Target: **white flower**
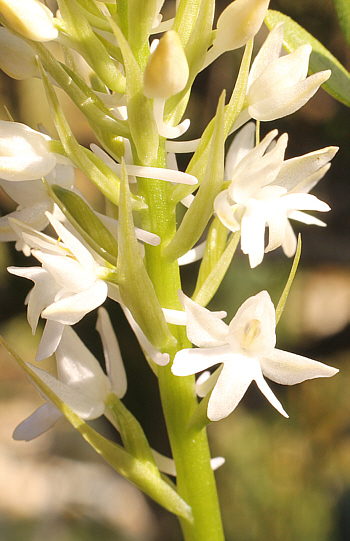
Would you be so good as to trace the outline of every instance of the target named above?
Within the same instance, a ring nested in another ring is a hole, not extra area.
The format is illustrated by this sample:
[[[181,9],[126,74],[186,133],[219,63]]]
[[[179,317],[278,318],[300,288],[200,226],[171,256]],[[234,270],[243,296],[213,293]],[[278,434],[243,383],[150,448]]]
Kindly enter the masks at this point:
[[[18,181],[35,180],[44,177],[53,170],[57,162],[66,164],[70,162],[65,158],[57,155],[50,151],[48,143],[52,138],[42,133],[38,132],[23,124],[9,121],[0,121],[0,178],[10,181]]]
[[[49,223],[48,219],[45,212],[50,212],[56,217],[61,216],[61,213],[49,196],[46,188],[40,179],[34,180],[14,181],[0,179],[0,185],[3,189],[18,205],[16,210],[0,218],[0,241],[17,241],[16,248],[25,252],[25,255],[29,255],[30,251],[24,243],[22,238],[18,241],[18,236],[11,226],[10,219],[14,218],[24,223],[41,232]],[[48,184],[57,184],[66,189],[72,189],[75,181],[74,167],[67,165],[56,164],[54,168],[46,177]]]
[[[105,403],[110,393],[114,393],[120,399],[125,395],[127,388],[126,376],[117,340],[107,313],[104,308],[100,308],[98,312],[97,329],[100,334],[104,351],[107,375],[103,371],[99,363],[73,330],[65,326],[61,340],[56,352],[58,379],[45,371],[32,365],[30,367],[49,387],[62,400],[78,415],[83,419],[88,420],[96,419],[106,412]],[[15,429],[13,436],[15,440],[32,440],[51,428],[63,415],[49,400],[38,409]]]
[[[315,93],[318,89],[331,75],[330,70],[319,72],[307,77],[309,58],[313,47],[308,44],[301,46],[291,53],[280,57],[283,40],[283,23],[280,23],[271,31],[256,57],[250,71],[246,99],[247,108],[245,113],[256,120],[269,121],[289,115],[302,107]]]
[[[287,134],[283,134],[273,147],[271,144],[277,136],[277,130],[272,131],[252,150],[248,151],[249,145],[253,145],[253,134],[249,123],[241,132],[238,137],[242,144],[241,152],[237,140],[233,142],[235,157],[229,150],[225,173],[226,178],[232,179],[229,188],[221,192],[214,201],[214,210],[224,225],[232,231],[241,230],[241,246],[244,253],[249,255],[250,265],[254,267],[261,263],[264,255],[264,237],[266,224],[269,229],[269,241],[265,251],[270,251],[281,246],[288,257],[295,253],[296,239],[289,222],[290,218],[309,224],[326,225],[321,221],[300,211],[315,210],[322,212],[330,210],[328,205],[308,193],[324,175],[329,167],[329,162],[337,151],[337,147],[329,147],[295,158],[284,161],[284,155],[288,139]]]
[[[221,14],[218,20],[216,33],[212,48],[208,52],[202,70],[206,67],[224,52],[236,49],[242,47],[252,38],[257,34],[262,24],[268,8],[269,0],[236,0],[228,5]]]
[[[84,315],[101,305],[107,297],[108,287],[106,282],[99,278],[99,273],[103,274],[104,268],[99,267],[90,252],[84,247],[82,243],[51,215],[47,213],[48,218],[62,242],[58,242],[45,235],[35,231],[21,223],[12,220],[13,227],[28,245],[33,247],[32,254],[42,263],[42,267],[33,267],[25,268],[9,267],[8,271],[13,274],[30,279],[35,283],[27,298],[28,309],[27,314],[28,320],[34,335],[38,323],[39,315],[47,321],[37,354],[37,361],[46,358],[55,351],[60,341],[65,325],[73,325],[82,319]]]
[[[37,0],[0,0],[0,11],[6,18],[15,30],[24,36],[35,41],[44,42],[53,40],[58,37],[58,32],[53,23],[53,14],[47,7]]]
[[[207,391],[212,389],[207,411],[208,418],[212,421],[217,421],[227,416],[235,409],[253,380],[268,400],[283,416],[288,417],[282,406],[265,381],[263,375],[275,382],[286,385],[293,385],[312,378],[333,376],[338,370],[311,359],[283,351],[275,348],[276,339],[275,332],[275,310],[267,291],[263,291],[244,302],[228,326],[220,318],[222,314],[212,312],[192,301],[181,292],[178,294],[187,314],[187,337],[199,349],[183,349],[176,354],[171,371],[178,376],[186,376],[201,372],[221,362],[222,366],[206,381]]]
[[[0,27],[0,64],[1,70],[5,72],[11,78],[19,80],[24,80],[39,74],[39,70],[34,51],[31,46],[13,34],[5,27]]]

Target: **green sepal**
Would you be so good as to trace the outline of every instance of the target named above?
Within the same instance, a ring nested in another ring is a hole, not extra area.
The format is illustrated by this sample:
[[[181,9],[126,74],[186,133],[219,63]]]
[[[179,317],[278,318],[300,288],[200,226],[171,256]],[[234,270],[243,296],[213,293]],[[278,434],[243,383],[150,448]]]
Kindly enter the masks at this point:
[[[349,46],[350,46],[350,5],[349,0],[334,0],[334,4],[337,14],[340,26],[343,34]]]
[[[219,218],[215,218],[211,229],[208,236],[205,254],[203,258],[198,277],[195,291],[192,297],[193,300],[202,306],[206,306],[215,294],[221,283],[225,275],[235,253],[240,237],[240,231],[232,234],[226,246],[227,230],[221,223],[218,227],[216,221]]]
[[[118,245],[117,241],[112,234],[102,222],[88,204],[77,194],[70,190],[63,188],[58,185],[52,185],[51,189],[56,197],[55,201],[58,205],[63,213],[77,230],[95,251],[102,257],[113,265],[116,265],[116,260],[118,256]]]
[[[85,17],[81,7],[76,0],[58,0],[59,7],[69,38],[73,40],[79,53],[84,57],[87,62],[109,89],[120,92],[120,80],[124,78],[120,71],[110,57],[106,49],[102,43],[94,33],[89,23]]]
[[[269,10],[266,16],[265,21],[269,29],[273,28],[278,22],[284,22],[284,37],[283,46],[287,52],[291,52],[303,44],[311,44],[312,48],[309,65],[309,73],[313,74],[322,70],[331,69],[332,75],[322,86],[330,95],[345,105],[350,106],[350,74],[334,56],[315,38],[289,17],[277,11]]]
[[[89,150],[79,145],[72,132],[65,118],[52,85],[39,62],[43,82],[47,98],[54,123],[59,135],[65,153],[76,166],[83,171],[98,188],[105,197],[118,206],[119,200],[119,191],[120,181],[116,174],[97,156]],[[145,203],[134,196],[134,210],[140,210],[146,208]],[[49,145],[54,153],[56,152],[57,142],[51,141]]]
[[[129,45],[119,27],[111,20],[112,27],[123,55],[126,75],[126,90],[127,104],[129,127],[139,160],[141,165],[151,165],[157,160],[159,141],[159,136],[157,126],[154,117],[151,102],[143,93],[143,74],[137,61]]]
[[[184,46],[184,49],[189,67],[189,77],[185,88],[179,93],[167,100],[165,108],[165,116],[168,123],[171,117],[170,125],[175,125],[179,123],[185,111],[189,99],[192,86],[196,76],[201,69],[208,49],[211,44],[212,38],[212,27],[214,14],[215,0],[205,0],[201,2],[196,20],[194,26],[187,42]]]
[[[184,48],[189,38],[197,19],[198,13],[202,0],[181,0],[177,8],[174,22],[172,27],[179,35]]]
[[[149,54],[149,47],[148,42],[152,29],[156,7],[156,0],[149,0],[140,2],[139,0],[128,0],[128,42],[132,51],[142,67],[146,66],[147,57]]]
[[[211,422],[207,416],[208,403],[211,395],[210,391],[201,401],[196,408],[186,428],[193,431],[198,432],[210,424]]]
[[[169,330],[161,307],[143,261],[135,234],[127,174],[124,166],[123,177],[121,183],[119,211],[118,250],[117,272],[121,298],[148,339],[155,347],[161,350],[175,345],[175,340]]]
[[[291,287],[295,277],[300,259],[301,253],[301,236],[299,233],[298,238],[297,247],[293,262],[289,276],[276,308],[276,327],[278,323],[284,309],[289,293]]]
[[[164,481],[150,467],[134,457],[120,446],[104,437],[94,430],[69,408],[41,379],[30,367],[7,343],[1,335],[0,342],[26,373],[33,382],[62,413],[72,425],[75,428],[80,432],[83,437],[110,466],[135,485],[167,510],[187,520],[192,521],[192,516],[191,509],[185,501]]]
[[[117,427],[122,439],[125,450],[146,465],[158,477],[160,477],[160,473],[158,467],[157,467],[150,447],[141,425],[128,409],[124,405],[118,397],[114,393],[110,393],[106,401],[106,406],[112,415],[116,422]],[[107,415],[108,419],[111,416]]]
[[[230,98],[229,102],[225,107],[224,132],[226,139],[230,133],[233,125],[242,110],[246,94],[247,83],[249,74],[249,69],[253,46],[253,39],[246,45],[245,49],[236,83]],[[209,123],[203,133],[198,146],[185,172],[192,174],[197,177],[199,184],[202,182],[208,162],[210,149],[210,143],[214,132],[215,116]],[[176,204],[198,187],[196,186],[191,188],[179,184],[173,191],[171,198]]]
[[[163,256],[172,260],[177,259],[191,249],[199,239],[203,233],[206,226],[213,213],[213,206],[214,200],[220,191],[223,182],[224,162],[224,111],[225,93],[223,92],[220,97],[215,118],[215,126],[212,138],[205,174],[194,200],[185,215],[174,237],[167,247],[163,250]]]

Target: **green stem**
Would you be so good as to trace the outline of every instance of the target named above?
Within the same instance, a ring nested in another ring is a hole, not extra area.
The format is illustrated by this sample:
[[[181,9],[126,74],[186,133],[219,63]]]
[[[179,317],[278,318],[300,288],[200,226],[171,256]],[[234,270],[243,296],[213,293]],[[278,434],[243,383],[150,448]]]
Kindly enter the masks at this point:
[[[205,429],[198,430],[187,427],[191,417],[198,404],[195,392],[195,377],[175,377],[171,371],[171,363],[165,367],[158,367],[158,375],[161,399],[177,474],[177,487],[179,494],[191,507],[194,519],[193,523],[181,520],[182,527],[185,541],[223,541],[224,537],[214,476],[210,463],[210,452]],[[163,307],[182,310],[177,291],[182,288],[177,261],[171,263],[161,255],[162,251],[174,235],[176,228],[175,209],[168,197],[168,186],[161,181],[139,179],[140,190],[147,203],[149,210],[143,217],[143,226],[156,233],[161,237],[162,241],[159,247],[147,246],[145,259],[147,270],[154,286],[160,302]],[[172,326],[172,331],[177,340],[177,346],[170,351],[171,361],[178,350],[190,346],[184,327]],[[164,152],[162,152],[156,165],[164,167]]]

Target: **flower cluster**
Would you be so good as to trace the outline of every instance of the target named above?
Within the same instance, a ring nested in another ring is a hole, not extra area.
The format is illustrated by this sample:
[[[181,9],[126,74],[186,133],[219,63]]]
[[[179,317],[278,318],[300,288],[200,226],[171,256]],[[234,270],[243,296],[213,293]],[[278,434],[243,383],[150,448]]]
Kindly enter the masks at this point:
[[[289,258],[296,252],[296,239],[289,220],[324,226],[323,222],[303,211],[327,212],[330,207],[309,192],[326,173],[338,148],[328,147],[291,159],[285,159],[288,136],[273,129],[258,141],[259,124],[288,116],[304,105],[330,76],[329,70],[307,76],[311,46],[305,43],[282,57],[283,23],[275,25],[251,64],[254,37],[264,22],[270,0],[236,0],[224,10],[213,30],[214,2],[185,0],[176,3],[175,18],[163,21],[161,12],[164,1],[110,2],[59,0],[56,16],[39,0],[0,0],[0,67],[13,79],[41,78],[59,139],[14,121],[0,121],[0,185],[17,205],[16,210],[0,219],[0,241],[16,241],[16,248],[41,263],[27,268],[9,267],[8,272],[35,282],[26,300],[28,321],[34,334],[41,318],[46,322],[35,360],[40,361],[55,353],[58,378],[27,362],[21,364],[44,397],[46,403],[15,429],[14,438],[27,440],[39,436],[64,415],[113,466],[168,509],[185,519],[196,532],[191,538],[205,539],[207,526],[196,518],[200,485],[214,486],[208,449],[202,429],[207,422],[220,420],[233,412],[253,379],[271,404],[284,416],[288,416],[263,377],[289,386],[311,378],[333,376],[337,369],[275,348],[275,309],[266,290],[245,301],[229,325],[223,322],[224,313],[209,312],[205,307],[219,286],[232,259],[239,240],[252,268],[262,263],[264,254],[281,246]],[[121,401],[126,391],[126,377],[116,337],[103,304],[108,297],[119,304],[131,326],[151,368],[157,374],[176,464],[152,450],[138,422]],[[223,92],[214,117],[198,141],[174,141],[188,131],[190,119],[183,119],[195,77],[224,52],[245,47],[236,85],[227,104]],[[104,348],[107,375],[71,327],[96,308],[99,314],[97,326]],[[94,141],[88,149],[78,143],[58,101],[56,88],[66,93],[83,113],[91,126]],[[81,170],[105,197],[106,212],[98,213],[74,185],[75,169]],[[178,265],[202,259],[193,301],[183,293]],[[121,434],[123,448],[111,443],[83,422],[105,415]],[[185,171],[178,171],[176,153],[194,153]],[[178,492],[161,478],[159,470],[178,476]],[[54,41],[64,51],[65,62],[55,57],[46,43]],[[195,389],[207,407],[202,425],[200,419]],[[177,207],[183,206],[183,220],[177,225]],[[233,139],[225,160],[225,143],[234,132]],[[182,378],[204,371],[195,385],[194,378]],[[198,516],[219,515],[202,509]],[[194,475],[195,489],[185,486]],[[172,323],[186,325],[186,334]],[[219,364],[212,375],[206,369]],[[211,529],[220,535],[218,523]],[[265,229],[269,240],[265,247]]]

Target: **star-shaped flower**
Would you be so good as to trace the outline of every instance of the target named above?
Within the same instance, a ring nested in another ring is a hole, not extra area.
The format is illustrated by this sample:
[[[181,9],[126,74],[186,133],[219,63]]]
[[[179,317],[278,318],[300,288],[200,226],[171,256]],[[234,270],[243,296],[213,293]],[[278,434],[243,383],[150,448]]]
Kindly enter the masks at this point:
[[[252,125],[248,124],[235,139],[229,152],[224,175],[231,180],[229,188],[221,192],[214,201],[214,210],[224,225],[232,231],[241,230],[241,246],[244,253],[249,255],[250,265],[255,268],[261,262],[265,253],[281,246],[288,257],[295,253],[297,241],[288,219],[293,219],[309,224],[324,226],[323,222],[301,211],[307,210],[328,211],[331,207],[308,193],[329,169],[329,163],[337,151],[337,147],[329,147],[284,161],[284,155],[288,140],[288,134],[283,134],[276,142],[277,130],[272,131],[253,149]],[[269,241],[266,249],[264,245],[265,227],[269,227]]]
[[[317,377],[330,377],[337,373],[337,369],[302,356],[280,350],[275,347],[276,340],[275,329],[275,310],[269,295],[265,290],[244,302],[228,326],[221,319],[223,313],[214,313],[199,305],[180,292],[179,296],[187,315],[187,337],[199,349],[183,349],[176,354],[172,368],[173,375],[186,376],[200,372],[220,363],[221,365],[205,383],[207,393],[211,391],[207,412],[208,418],[212,421],[217,421],[227,416],[235,409],[253,380],[268,400],[283,416],[289,417],[263,377],[265,376],[275,382],[286,385],[293,385]]]
[[[13,274],[30,279],[35,283],[27,298],[28,309],[27,314],[28,320],[34,335],[40,316],[47,321],[37,354],[37,360],[45,359],[55,351],[60,341],[65,325],[73,325],[82,319],[84,315],[101,305],[105,301],[108,291],[107,283],[99,276],[105,269],[97,264],[93,256],[81,242],[51,215],[47,213],[48,218],[62,242],[57,241],[19,222],[12,220],[12,224],[16,231],[32,249],[32,253],[41,263],[43,267],[31,267],[27,268],[9,267],[8,271]]]
[[[125,395],[127,388],[126,375],[117,340],[115,335],[107,312],[104,308],[100,308],[96,327],[102,340],[106,364],[107,376],[103,371],[99,363],[71,327],[65,327],[61,340],[56,352],[58,379],[45,371],[32,365],[30,367],[48,386],[59,397],[78,415],[83,419],[88,420],[96,419],[105,413],[106,409],[105,403],[110,393],[114,393],[120,399]],[[17,427],[14,433],[14,439],[28,441],[37,437],[53,426],[64,415],[48,400]]]

